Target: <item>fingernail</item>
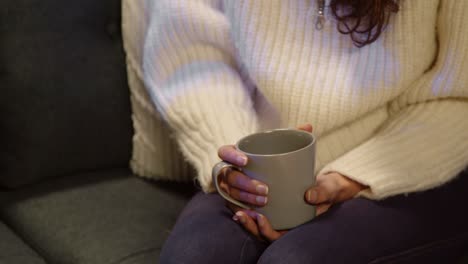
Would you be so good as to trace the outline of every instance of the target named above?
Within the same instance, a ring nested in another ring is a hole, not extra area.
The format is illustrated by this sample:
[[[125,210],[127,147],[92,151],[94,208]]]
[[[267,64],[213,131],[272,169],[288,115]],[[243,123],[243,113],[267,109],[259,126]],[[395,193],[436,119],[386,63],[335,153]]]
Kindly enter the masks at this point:
[[[239,220],[238,216],[236,215],[235,215],[231,218],[236,222],[240,221]]]
[[[257,217],[256,217],[258,225],[261,226],[263,226],[265,224],[264,219],[264,218],[261,214],[257,214]]]
[[[264,185],[257,185],[256,190],[258,194],[267,195],[269,190],[268,191],[268,186]]]
[[[236,212],[236,214],[235,214],[238,218],[241,223],[244,224],[246,223],[246,219],[245,218],[241,212]]]
[[[307,192],[307,201],[311,202],[315,202],[317,198],[317,192],[315,190],[311,190]]]
[[[237,160],[238,165],[243,166],[247,164],[247,158],[244,156],[237,156],[236,160]]]
[[[256,202],[259,204],[263,204],[263,205],[267,203],[267,197],[263,196],[256,196]]]

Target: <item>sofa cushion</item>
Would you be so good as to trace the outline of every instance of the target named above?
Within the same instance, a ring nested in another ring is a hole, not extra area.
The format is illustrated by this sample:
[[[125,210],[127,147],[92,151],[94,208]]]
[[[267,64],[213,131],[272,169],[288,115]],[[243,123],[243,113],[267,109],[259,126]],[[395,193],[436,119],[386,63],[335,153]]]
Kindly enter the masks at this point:
[[[0,263],[9,264],[22,264],[26,263],[31,264],[45,264],[46,262],[34,251],[27,245],[10,229],[2,222],[0,220]]]
[[[166,238],[180,211],[193,192],[191,186],[176,184],[151,183],[131,175],[129,171],[124,169],[83,174],[60,178],[16,191],[5,197],[0,205],[0,214],[7,223],[34,248],[40,251],[42,256],[52,263],[82,264],[154,263],[157,259],[161,245]]]
[[[68,174],[73,172],[116,167],[127,167],[130,158],[132,130],[128,87],[126,78],[125,59],[122,46],[120,24],[120,0],[88,0],[72,1],[50,0],[4,0],[0,9],[0,80],[2,93],[0,97],[0,168],[0,186],[14,187],[33,182],[42,178]]]

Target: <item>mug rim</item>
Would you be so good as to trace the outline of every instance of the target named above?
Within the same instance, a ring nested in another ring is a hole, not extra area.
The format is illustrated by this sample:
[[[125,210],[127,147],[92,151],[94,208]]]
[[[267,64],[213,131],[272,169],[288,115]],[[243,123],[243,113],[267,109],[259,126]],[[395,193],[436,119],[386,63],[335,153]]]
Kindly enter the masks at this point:
[[[272,129],[258,132],[247,135],[238,140],[236,144],[235,143],[236,150],[237,150],[249,156],[264,157],[281,156],[293,154],[309,147],[315,144],[316,140],[316,138],[315,134],[310,132],[298,129],[290,128],[279,128],[277,129]],[[239,145],[242,141],[251,136],[268,133],[276,132],[279,131],[294,131],[307,134],[311,136],[312,137],[312,141],[308,144],[303,147],[300,148],[292,151],[282,153],[274,154],[257,154],[248,152],[243,150],[239,148]]]

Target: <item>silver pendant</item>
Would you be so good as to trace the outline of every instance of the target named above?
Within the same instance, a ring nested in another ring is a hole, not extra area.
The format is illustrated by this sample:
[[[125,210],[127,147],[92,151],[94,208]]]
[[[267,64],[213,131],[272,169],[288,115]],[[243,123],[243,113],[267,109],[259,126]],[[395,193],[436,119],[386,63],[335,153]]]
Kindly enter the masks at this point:
[[[315,26],[317,30],[322,30],[324,26],[325,20],[325,0],[317,0],[317,7],[318,5],[317,12],[317,17],[316,24]]]

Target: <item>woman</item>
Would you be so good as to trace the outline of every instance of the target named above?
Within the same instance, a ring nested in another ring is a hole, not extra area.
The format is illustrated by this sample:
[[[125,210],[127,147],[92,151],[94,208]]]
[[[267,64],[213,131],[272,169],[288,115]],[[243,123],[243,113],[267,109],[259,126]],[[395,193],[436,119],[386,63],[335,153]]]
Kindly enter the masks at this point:
[[[243,166],[249,161],[229,145],[245,135],[271,127],[289,127],[310,123],[319,139],[317,145],[317,183],[303,195],[310,204],[318,206],[320,215],[310,222],[290,230],[273,230],[264,216],[228,205],[216,194],[197,194],[185,209],[161,252],[161,263],[387,263],[408,261],[412,263],[447,263],[466,246],[468,218],[460,211],[467,198],[468,178],[459,175],[468,163],[468,32],[464,17],[468,12],[468,0],[405,0],[398,2],[390,0],[148,0],[150,19],[146,34],[144,53],[145,83],[157,108],[171,127],[184,154],[198,171],[198,180],[205,193],[213,192],[210,171],[219,158]],[[223,176],[223,187],[236,199],[259,206],[268,203],[268,186],[235,171]],[[300,129],[311,130],[311,125],[302,125]]]

